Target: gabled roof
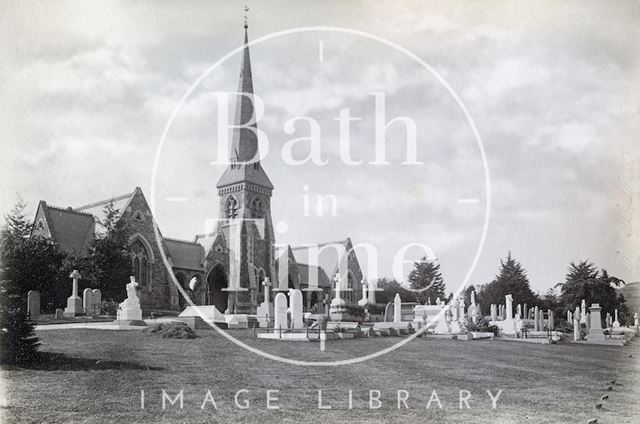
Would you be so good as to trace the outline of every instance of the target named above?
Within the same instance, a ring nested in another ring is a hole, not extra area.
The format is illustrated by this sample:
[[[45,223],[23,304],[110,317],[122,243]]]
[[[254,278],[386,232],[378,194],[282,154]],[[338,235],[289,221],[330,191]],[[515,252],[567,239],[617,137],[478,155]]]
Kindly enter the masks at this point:
[[[194,270],[203,270],[204,249],[200,244],[192,242],[168,238],[164,238],[165,245],[167,250],[167,254],[171,259],[173,263],[173,267]]]
[[[40,201],[39,206],[42,210],[48,226],[52,239],[58,244],[60,249],[65,252],[72,255],[81,255],[87,252],[93,240],[95,231],[95,225],[93,216],[89,214],[75,211],[71,208],[63,208],[48,206],[45,201]]]
[[[338,271],[346,272],[348,263],[348,250],[352,248],[350,238],[344,240],[313,245],[292,247],[292,251],[298,263],[305,263],[311,265],[320,267],[331,281]]]
[[[105,217],[104,210],[109,203],[113,203],[113,208],[119,211],[120,217],[122,215],[135,195],[136,191],[141,190],[138,186],[133,192],[132,192],[106,199],[100,201],[74,208],[75,211],[93,215],[97,221],[103,221]]]
[[[322,288],[325,287],[332,287],[331,281],[329,279],[327,275],[322,268],[318,266],[310,265],[298,262],[297,265],[299,273],[301,286],[305,287],[309,287],[310,277],[315,273],[317,280],[318,287]]]

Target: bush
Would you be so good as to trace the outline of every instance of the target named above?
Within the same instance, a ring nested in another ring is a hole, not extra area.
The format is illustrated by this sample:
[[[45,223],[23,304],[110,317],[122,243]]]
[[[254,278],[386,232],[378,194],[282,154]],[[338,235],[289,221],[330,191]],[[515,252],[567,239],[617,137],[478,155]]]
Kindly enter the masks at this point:
[[[379,314],[382,315],[384,314],[386,305],[372,304],[374,305],[367,305],[367,309],[371,315]]]
[[[0,334],[0,363],[25,365],[35,361],[38,355],[37,351],[40,344],[35,336],[33,324],[27,320],[26,314],[19,309],[11,311],[4,310],[1,317]]]
[[[329,318],[323,315],[324,316],[320,316],[317,321],[319,329],[322,330],[326,330],[328,319]]]
[[[358,305],[354,305],[348,304],[347,303],[346,308],[347,313],[357,318],[364,319],[365,315],[365,311],[363,307]]]
[[[101,305],[102,309],[102,314],[105,314],[111,316],[116,316],[119,305],[119,303],[115,301],[111,300],[103,300]]]
[[[499,329],[496,325],[491,325],[487,319],[483,317],[479,317],[474,324],[471,318],[467,318],[466,327],[467,331],[478,332],[492,332],[495,336],[499,336]]]

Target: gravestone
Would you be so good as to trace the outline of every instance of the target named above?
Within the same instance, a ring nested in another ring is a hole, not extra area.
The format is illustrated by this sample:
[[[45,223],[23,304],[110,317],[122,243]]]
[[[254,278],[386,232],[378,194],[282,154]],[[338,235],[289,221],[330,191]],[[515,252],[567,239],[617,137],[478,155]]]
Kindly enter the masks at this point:
[[[302,292],[298,289],[293,289],[290,293],[291,315],[291,328],[296,329],[304,328],[303,311],[303,303]]]
[[[64,312],[64,316],[73,318],[73,317],[84,312],[82,306],[82,299],[78,295],[78,281],[81,276],[78,270],[73,270],[69,277],[73,279],[72,288],[72,294],[67,300],[67,306]]]
[[[64,319],[64,312],[63,310],[58,308],[58,309],[55,310],[54,320],[55,319],[57,320]]]
[[[83,292],[83,299],[82,297],[83,302],[82,305],[86,315],[93,315],[93,307],[92,290],[88,288],[86,288]]]
[[[528,315],[529,309],[527,303],[524,303],[523,310],[523,318],[525,319],[529,319],[529,313]]]
[[[142,311],[140,307],[140,302],[137,292],[139,288],[138,284],[135,280],[135,276],[130,276],[130,283],[126,284],[127,297],[119,306],[117,313],[117,321],[125,321],[132,325],[146,325],[142,319]]]
[[[465,315],[465,302],[463,298],[460,298],[458,304],[458,321],[463,321],[464,323]]]
[[[394,299],[394,318],[393,322],[396,323],[400,323],[401,321],[401,300],[398,292],[395,296]]]
[[[569,310],[567,310],[567,317],[566,319],[567,323],[571,323],[573,322],[572,317],[572,312]]]
[[[634,325],[635,327],[639,327],[640,325],[638,314],[637,312],[635,313],[634,314]]]
[[[539,325],[540,331],[544,331],[545,330],[544,321],[544,310],[540,309],[539,312]]]
[[[287,311],[288,307],[287,302],[287,298],[285,294],[280,292],[276,294],[274,304],[275,302],[275,319],[274,324],[275,332],[278,333],[281,329],[284,330],[288,328],[287,321]]]
[[[548,324],[549,330],[553,330],[555,328],[554,313],[553,311],[549,309],[548,312]]]
[[[513,298],[511,294],[509,294],[505,296],[506,310],[506,314],[505,319],[508,320],[512,320],[513,318],[513,310],[512,306]]]
[[[610,328],[612,327],[612,323],[613,323],[611,316],[609,312],[607,312],[605,319],[605,327]]]
[[[490,308],[491,316],[491,321],[496,321],[497,319],[497,305],[495,304],[491,304]]]
[[[599,304],[592,304],[590,308],[590,318],[589,322],[590,322],[587,339],[587,342],[596,342],[605,340],[604,334],[601,325],[601,317],[600,313],[601,309]]]
[[[534,331],[541,331],[540,327],[539,318],[539,308],[540,307],[536,306],[534,308]]]
[[[615,309],[615,320],[612,325],[613,328],[619,328],[620,326],[620,324],[618,318],[618,309]]]
[[[262,284],[264,287],[264,299],[262,303],[258,306],[257,310],[256,317],[259,323],[260,327],[267,328],[274,318],[274,306],[270,299],[270,289],[271,285],[270,278],[266,277]]]
[[[582,299],[581,304],[581,309],[580,324],[584,324],[587,325],[588,323],[587,316],[587,312],[586,303],[585,299]]]
[[[41,293],[35,290],[28,291],[27,300],[27,311],[30,320],[35,321],[40,319],[41,299]]]
[[[578,318],[579,315],[576,314],[576,318],[575,316],[573,321],[574,327],[574,341],[576,341],[580,340],[580,322]]]
[[[102,308],[101,310],[102,305],[101,292],[99,289],[93,289],[92,294],[92,305],[93,315],[100,315],[102,312]]]

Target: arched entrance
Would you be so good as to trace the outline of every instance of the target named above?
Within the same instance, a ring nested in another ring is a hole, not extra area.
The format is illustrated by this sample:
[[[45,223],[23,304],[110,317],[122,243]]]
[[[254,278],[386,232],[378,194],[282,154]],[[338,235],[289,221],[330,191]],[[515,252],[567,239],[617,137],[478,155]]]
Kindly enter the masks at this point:
[[[207,281],[207,304],[216,306],[219,311],[223,313],[226,311],[228,304],[228,292],[221,290],[228,287],[228,279],[227,272],[221,264],[218,264],[213,267],[208,276]]]
[[[188,295],[188,285],[187,276],[182,272],[176,272],[175,276],[178,282],[183,289]],[[183,310],[187,304],[187,301],[186,301],[184,296],[178,291],[178,301],[180,309],[181,310]]]

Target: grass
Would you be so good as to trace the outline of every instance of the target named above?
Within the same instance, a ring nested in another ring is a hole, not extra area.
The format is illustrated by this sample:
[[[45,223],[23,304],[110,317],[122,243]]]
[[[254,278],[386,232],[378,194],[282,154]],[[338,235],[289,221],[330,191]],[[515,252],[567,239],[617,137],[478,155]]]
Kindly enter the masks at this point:
[[[45,359],[42,363],[27,369],[3,368],[0,374],[4,386],[0,411],[0,422],[33,423],[85,422],[90,423],[117,422],[235,422],[412,422],[493,423],[497,422],[578,423],[597,417],[599,423],[626,423],[638,416],[639,374],[638,367],[639,345],[636,341],[625,347],[573,345],[540,345],[493,340],[469,342],[451,340],[417,339],[396,351],[368,361],[341,367],[301,367],[273,361],[246,351],[213,331],[199,331],[200,338],[193,340],[164,339],[131,331],[94,331],[81,329],[39,332]],[[251,345],[277,355],[312,361],[350,358],[375,351],[397,342],[400,338],[377,338],[328,342],[325,352],[321,352],[318,343],[282,342],[254,339],[252,331],[232,331],[233,335]],[[177,404],[162,410],[162,388],[173,397],[183,388],[185,409],[180,410]],[[266,410],[267,390],[277,390],[279,410]],[[369,390],[380,390],[382,405],[379,409],[369,409]],[[407,390],[409,409],[397,409],[397,390]],[[471,392],[470,409],[459,409],[459,390]],[[250,407],[242,411],[234,406],[233,395],[243,388],[240,400],[248,399]],[[495,394],[502,389],[496,410],[492,409],[486,389]],[[204,410],[200,408],[210,388],[218,410],[209,403]],[[434,388],[444,409],[439,409],[435,400],[427,411],[426,406]],[[318,410],[318,390],[323,390],[323,403],[332,405],[332,410]],[[610,395],[600,412],[594,406],[603,394]],[[348,410],[348,390],[353,392],[353,410]],[[145,390],[145,409],[140,408],[140,391]],[[614,379],[618,382],[607,392],[607,382]]]

